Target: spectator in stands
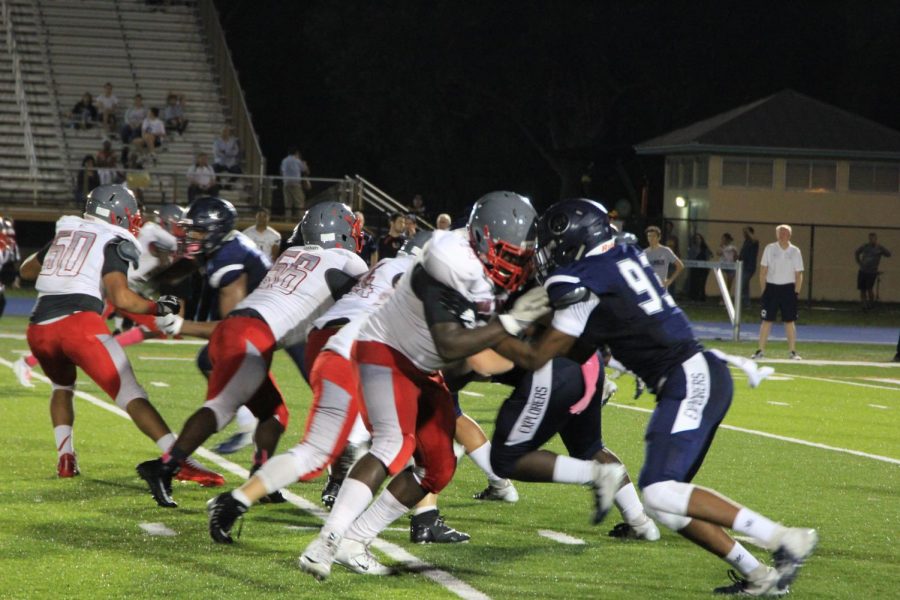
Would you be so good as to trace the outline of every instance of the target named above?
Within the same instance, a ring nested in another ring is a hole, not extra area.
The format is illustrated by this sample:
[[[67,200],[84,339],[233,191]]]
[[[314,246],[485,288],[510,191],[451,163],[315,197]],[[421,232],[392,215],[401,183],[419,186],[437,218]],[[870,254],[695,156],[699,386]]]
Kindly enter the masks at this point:
[[[280,164],[280,173],[283,178],[283,188],[285,215],[293,220],[298,220],[305,210],[306,200],[305,190],[309,189],[309,182],[303,179],[303,175],[309,175],[308,165],[302,160],[299,150],[295,145],[288,148],[288,154]]]
[[[257,209],[255,225],[247,228],[242,232],[257,245],[260,250],[274,262],[280,253],[281,243],[282,239],[280,233],[269,225],[269,211],[265,208],[261,207]]]
[[[92,127],[98,120],[98,113],[91,94],[86,91],[80,100],[74,106],[69,116],[71,126],[77,129],[83,128],[88,129]]]
[[[402,245],[407,239],[405,235],[406,229],[406,216],[401,213],[392,213],[390,221],[390,228],[387,234],[379,240],[378,247],[378,260],[385,258],[394,258]]]
[[[85,155],[81,163],[82,169],[78,172],[74,197],[76,205],[83,205],[89,192],[96,187],[100,185],[100,180],[99,175],[95,168],[95,161],[93,156],[89,155]]]
[[[153,107],[149,110],[149,114],[142,123],[141,130],[142,132],[141,139],[134,142],[137,147],[143,147],[155,165],[157,161],[155,150],[157,147],[161,146],[166,137],[166,130],[165,125],[159,117],[159,108]]]
[[[356,210],[355,215],[360,225],[362,236],[362,246],[359,255],[369,266],[374,265],[377,249],[377,244],[374,237],[365,227],[365,217],[364,213]]]
[[[95,159],[95,164],[97,168],[101,184],[107,184],[114,183],[119,181],[120,175],[117,171],[117,159],[116,154],[112,148],[112,144],[110,140],[105,140],[102,145],[102,149],[97,152]]]
[[[410,213],[406,215],[405,234],[406,238],[409,239],[413,238],[417,232],[417,228],[418,226],[415,214]]]
[[[689,273],[689,287],[688,291],[690,300],[706,301],[706,283],[709,272],[709,268],[692,267]],[[688,253],[688,259],[696,261],[706,261],[710,260],[712,253],[704,238],[699,232],[695,232],[691,238]]]
[[[212,168],[208,165],[208,157],[206,153],[198,153],[195,164],[190,167],[187,172],[188,190],[188,201],[191,202],[198,196],[213,196],[218,193],[219,187],[216,182],[216,175]]]
[[[449,230],[451,227],[452,220],[449,214],[445,213],[441,213],[436,220],[436,230]]]
[[[170,92],[167,97],[165,106],[163,109],[162,117],[166,129],[175,131],[182,136],[188,125],[188,121],[185,117],[184,102],[184,96]]]
[[[152,182],[151,174],[145,169],[138,153],[132,153],[129,159],[126,180],[127,187],[134,193],[137,200],[142,204],[144,200],[143,190],[149,188]]]
[[[215,139],[213,143],[213,169],[218,175],[224,172],[235,174],[241,174],[240,159],[241,152],[239,139],[232,135],[231,127],[225,125],[222,130],[221,136]]]
[[[142,96],[138,93],[134,98],[134,104],[125,112],[123,125],[120,131],[120,137],[124,146],[123,150],[122,163],[127,165],[127,161],[128,154],[127,149],[132,140],[136,138],[140,138],[142,133],[142,125],[147,116],[147,110],[143,105]]]
[[[421,194],[416,194],[412,200],[411,207],[408,212],[416,217],[424,219],[426,218],[426,210],[423,198]]]
[[[119,100],[113,93],[113,85],[108,82],[103,85],[103,93],[97,96],[95,100],[96,107],[100,114],[100,119],[109,135],[115,135],[115,127],[117,118],[116,114],[118,107]]]
[[[738,250],[734,244],[733,236],[727,232],[722,235],[719,249],[717,251],[717,255],[722,263],[733,265],[737,260],[738,254]],[[731,270],[723,270],[723,276],[725,280],[727,289],[731,290],[732,284],[734,279],[735,271]]]

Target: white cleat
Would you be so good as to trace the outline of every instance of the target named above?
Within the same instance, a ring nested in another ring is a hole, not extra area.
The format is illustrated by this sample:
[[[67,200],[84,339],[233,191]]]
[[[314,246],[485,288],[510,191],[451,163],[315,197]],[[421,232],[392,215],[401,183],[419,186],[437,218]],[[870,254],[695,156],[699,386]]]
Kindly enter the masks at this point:
[[[392,575],[394,570],[379,562],[377,558],[370,551],[368,545],[360,541],[347,539],[345,538],[341,542],[333,561],[356,573],[365,575],[382,576]]]
[[[480,492],[473,495],[473,499],[481,500],[502,501],[510,503],[515,503],[519,500],[519,496],[517,490],[513,484],[508,478],[497,482],[490,482],[488,486]]]
[[[622,482],[626,476],[626,470],[624,465],[616,463],[603,463],[595,462],[593,466],[593,480],[591,484],[595,498],[595,512],[592,521],[595,525],[603,521],[613,504],[615,494],[621,486]]]
[[[636,539],[640,539],[648,541],[658,541],[661,536],[660,532],[654,521],[644,514],[645,521],[638,525],[632,525],[632,528],[635,534]]]
[[[764,596],[781,596],[788,593],[788,589],[779,589],[778,584],[780,576],[777,570],[771,567],[761,565],[755,572],[744,578],[731,569],[728,573],[734,583],[730,585],[716,588],[712,592],[717,595],[729,595],[759,597]]]
[[[773,558],[775,563],[775,568],[780,576],[777,586],[780,590],[787,589],[797,576],[800,568],[813,552],[818,542],[818,535],[815,529],[795,528],[788,528],[781,535],[774,544]]]
[[[15,375],[22,386],[28,388],[35,388],[34,384],[32,381],[32,369],[25,361],[25,357],[21,357],[13,363],[13,367]]]
[[[335,533],[331,533],[326,539],[320,535],[315,538],[307,547],[299,559],[299,567],[305,572],[309,573],[319,581],[323,581],[328,578],[340,544],[340,539]]]

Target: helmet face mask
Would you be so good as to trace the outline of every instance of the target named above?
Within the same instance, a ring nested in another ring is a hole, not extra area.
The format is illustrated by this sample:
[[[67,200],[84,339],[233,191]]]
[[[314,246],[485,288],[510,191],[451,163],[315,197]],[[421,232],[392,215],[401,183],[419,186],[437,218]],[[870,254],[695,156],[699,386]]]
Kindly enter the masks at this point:
[[[536,212],[527,198],[511,192],[491,192],[478,200],[473,207],[468,224],[469,239],[473,249],[483,264],[486,274],[494,284],[511,293],[523,286],[529,278],[533,267],[532,258],[534,253],[536,236],[535,228]]]
[[[234,228],[237,218],[237,214],[232,204],[224,199],[213,197],[204,197],[195,200],[189,207],[185,216],[179,224],[187,230],[185,252],[191,257],[201,253],[206,256],[214,254],[224,243],[226,238]]]

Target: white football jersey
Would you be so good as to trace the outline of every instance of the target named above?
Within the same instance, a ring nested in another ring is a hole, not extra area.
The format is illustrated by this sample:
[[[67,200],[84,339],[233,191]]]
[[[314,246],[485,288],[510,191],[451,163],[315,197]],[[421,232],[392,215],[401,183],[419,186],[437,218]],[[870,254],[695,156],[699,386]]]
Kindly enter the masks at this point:
[[[294,342],[304,339],[313,321],[334,304],[332,292],[327,283],[326,274],[332,269],[341,271],[354,278],[366,272],[367,266],[359,256],[349,250],[336,248],[326,250],[318,246],[296,246],[286,250],[268,272],[257,288],[237,305],[236,309],[249,308],[259,313],[270,327],[276,340],[281,343],[287,336]]]
[[[57,221],[55,238],[43,261],[41,270],[35,285],[40,297],[49,295],[80,294],[90,295],[103,301],[102,271],[104,264],[104,254],[107,244],[114,239],[119,238],[129,241],[135,246],[136,251],[140,252],[140,243],[127,229],[100,221],[73,216],[64,216]]]
[[[160,260],[151,251],[151,245],[166,252],[174,253],[177,249],[177,238],[155,222],[146,222],[141,228],[137,237],[141,250],[141,255],[137,268],[131,267],[128,274],[129,286],[136,291],[150,295],[153,291],[146,281],[146,275],[159,266]]]
[[[415,266],[410,266],[397,285],[394,294],[367,321],[361,329],[358,339],[381,342],[399,351],[424,372],[434,372],[449,365],[438,353],[427,325],[423,303],[416,295],[412,286],[412,276]],[[478,307],[481,314],[491,314],[495,311],[496,301],[493,284],[487,276],[482,263],[475,254],[466,238],[454,232],[435,231],[432,238],[425,246],[416,263],[421,265],[430,276],[459,293],[466,299]],[[472,326],[477,326],[476,315],[472,314]]]
[[[329,339],[323,348],[337,353],[349,360],[353,344],[357,337],[359,331],[369,316],[393,294],[395,280],[412,267],[415,258],[411,255],[401,255],[395,258],[387,258],[380,261],[362,277],[352,290],[343,296],[314,323],[314,327],[321,328],[330,322],[339,319],[348,319],[348,323]]]

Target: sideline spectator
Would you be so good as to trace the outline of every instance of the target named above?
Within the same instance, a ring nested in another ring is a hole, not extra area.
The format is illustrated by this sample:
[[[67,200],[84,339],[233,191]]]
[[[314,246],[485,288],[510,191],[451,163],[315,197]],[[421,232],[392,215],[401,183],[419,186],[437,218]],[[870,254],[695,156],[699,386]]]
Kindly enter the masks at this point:
[[[756,271],[759,252],[759,242],[755,237],[755,229],[751,226],[744,226],[743,231],[744,240],[739,254],[739,258],[742,262],[742,292],[743,296],[742,303],[749,307],[750,301],[750,287],[752,278]]]
[[[95,102],[97,109],[100,113],[100,120],[109,135],[115,135],[115,127],[117,119],[116,113],[118,109],[119,100],[112,92],[113,88],[112,84],[108,82],[103,85],[103,93],[96,97]]]
[[[898,338],[898,341],[895,355],[892,360],[892,362],[900,362],[900,338]]]
[[[706,296],[705,289],[709,271],[707,268],[691,267],[689,274],[689,284],[688,295],[691,300],[706,301]],[[688,250],[688,259],[698,261],[708,261],[712,256],[712,252],[708,246],[704,238],[699,232],[695,232],[692,237]]]
[[[668,246],[660,245],[661,233],[660,227],[654,226],[648,226],[645,231],[649,245],[644,252],[655,274],[664,288],[668,288],[680,275],[684,269],[684,265],[681,261]],[[670,277],[669,273],[671,265],[674,265],[674,271]]]
[[[394,258],[402,245],[406,239],[405,235],[407,218],[401,213],[393,213],[391,216],[389,232],[379,240],[378,247],[378,260],[385,258]]]
[[[82,169],[78,172],[74,197],[76,205],[83,205],[86,199],[87,194],[96,187],[100,185],[100,179],[95,167],[95,160],[93,156],[89,155],[85,155],[81,163]]]
[[[124,145],[122,159],[122,164],[127,164],[127,148],[132,140],[141,136],[142,129],[142,125],[147,116],[147,110],[143,105],[142,95],[136,94],[133,101],[133,105],[125,112],[123,125],[120,131],[120,136],[121,140]]]
[[[282,237],[280,233],[276,230],[268,225],[270,216],[269,212],[266,208],[260,207],[256,213],[255,225],[247,228],[242,233],[252,240],[262,252],[271,258],[274,263],[280,253]]]
[[[213,143],[213,168],[217,175],[224,172],[235,174],[241,174],[240,159],[241,150],[238,138],[232,135],[230,126],[224,126],[220,137],[216,138]]]
[[[859,268],[857,279],[857,288],[860,294],[860,300],[864,311],[873,308],[875,304],[874,286],[878,276],[881,257],[891,257],[891,252],[877,242],[877,233],[871,232],[868,237],[868,243],[857,248],[854,255]]]
[[[98,151],[95,158],[95,164],[97,168],[100,181],[101,184],[109,184],[119,181],[120,174],[116,171],[118,163],[116,155],[112,148],[112,144],[110,140],[104,140],[101,150]]]
[[[302,179],[304,174],[309,175],[308,165],[302,160],[299,149],[292,145],[288,150],[288,155],[281,161],[280,171],[283,181],[284,208],[285,214],[289,219],[298,220],[306,208],[306,199],[305,190],[309,190],[309,182]]]
[[[77,129],[90,129],[98,121],[98,113],[91,94],[86,91],[80,100],[74,106],[69,115],[70,125]]]
[[[170,92],[167,97],[166,104],[163,109],[162,116],[166,130],[175,130],[181,137],[188,125],[188,121],[185,117],[184,104],[184,96]]]
[[[425,219],[426,217],[426,210],[423,198],[421,194],[416,194],[412,200],[411,208],[409,210],[410,214],[420,218]]]
[[[438,214],[436,221],[436,226],[435,224],[437,230],[449,230],[451,227],[452,220],[449,214],[445,213]]]
[[[664,223],[665,234],[662,243],[670,248],[676,256],[680,258],[681,255],[680,250],[680,244],[678,236],[674,232],[674,223],[667,219]]]
[[[722,235],[719,249],[717,251],[717,255],[720,259],[721,263],[729,264],[733,265],[737,261],[738,251],[734,243],[733,236],[727,232]],[[726,284],[726,289],[731,290],[734,277],[736,271],[730,270],[723,270],[723,274]]]
[[[365,214],[359,210],[354,213],[358,221],[362,236],[362,245],[359,254],[362,259],[371,267],[376,262],[372,259],[376,257],[377,249],[377,244],[374,237],[365,227]]]
[[[777,241],[769,244],[765,247],[760,264],[759,282],[763,289],[760,333],[758,349],[752,357],[756,359],[763,357],[769,333],[779,310],[784,324],[791,359],[800,361],[801,357],[796,353],[796,328],[798,297],[802,284],[804,267],[801,253],[798,247],[790,243],[792,231],[790,225],[783,224],[776,227]]]
[[[188,192],[188,202],[192,203],[197,196],[214,196],[219,192],[219,187],[216,183],[216,177],[215,173],[208,163],[208,158],[206,153],[198,153],[195,164],[190,167],[187,172]]]

